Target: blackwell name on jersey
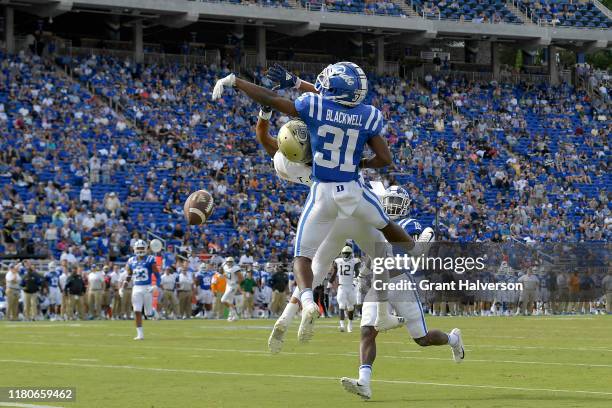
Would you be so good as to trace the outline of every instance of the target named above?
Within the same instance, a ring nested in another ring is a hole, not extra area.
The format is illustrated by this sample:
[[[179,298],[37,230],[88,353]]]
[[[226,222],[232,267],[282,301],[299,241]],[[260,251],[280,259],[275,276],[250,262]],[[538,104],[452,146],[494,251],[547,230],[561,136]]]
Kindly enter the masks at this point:
[[[340,111],[328,109],[326,111],[326,120],[340,124],[347,125],[358,126],[362,126],[362,115],[356,114],[351,114]]]

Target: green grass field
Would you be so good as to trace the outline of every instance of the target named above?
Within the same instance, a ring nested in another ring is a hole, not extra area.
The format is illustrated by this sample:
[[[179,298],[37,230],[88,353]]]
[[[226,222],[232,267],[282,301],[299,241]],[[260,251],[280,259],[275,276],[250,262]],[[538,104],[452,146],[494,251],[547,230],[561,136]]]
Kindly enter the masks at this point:
[[[428,326],[448,330],[455,326],[462,328],[467,354],[464,364],[454,364],[447,346],[422,348],[413,343],[402,328],[378,337],[378,359],[374,366],[373,399],[367,403],[345,392],[339,384],[340,376],[355,376],[358,365],[358,332],[338,333],[335,319],[320,319],[313,342],[305,346],[297,344],[295,319],[283,354],[271,356],[265,348],[272,320],[235,321],[145,321],[145,342],[132,341],[135,332],[131,321],[0,323],[0,386],[71,386],[77,388],[77,401],[72,403],[30,403],[49,406],[80,407],[325,407],[362,407],[366,404],[381,407],[612,407],[612,318],[607,316],[578,317],[486,318],[428,318]]]

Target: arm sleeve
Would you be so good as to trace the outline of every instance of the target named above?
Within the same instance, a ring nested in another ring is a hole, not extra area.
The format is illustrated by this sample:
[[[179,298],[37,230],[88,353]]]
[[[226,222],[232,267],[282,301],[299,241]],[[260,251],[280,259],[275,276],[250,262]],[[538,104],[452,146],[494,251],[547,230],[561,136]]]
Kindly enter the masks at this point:
[[[314,118],[317,111],[321,109],[316,100],[318,96],[313,93],[308,92],[303,94],[295,100],[294,104],[299,116],[304,122],[308,123],[310,119]]]

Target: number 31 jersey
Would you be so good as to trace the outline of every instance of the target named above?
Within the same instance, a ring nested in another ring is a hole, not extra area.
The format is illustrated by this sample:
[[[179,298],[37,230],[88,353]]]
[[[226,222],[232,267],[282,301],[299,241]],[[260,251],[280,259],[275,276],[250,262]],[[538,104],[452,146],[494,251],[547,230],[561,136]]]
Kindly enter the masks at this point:
[[[295,100],[295,107],[300,117],[306,124],[309,130],[313,162],[313,180],[324,182],[346,182],[358,179],[358,167],[365,145],[369,139],[380,134],[384,125],[382,114],[378,109],[370,105],[361,104],[355,107],[351,108],[323,98],[321,95],[313,93],[305,93]]]

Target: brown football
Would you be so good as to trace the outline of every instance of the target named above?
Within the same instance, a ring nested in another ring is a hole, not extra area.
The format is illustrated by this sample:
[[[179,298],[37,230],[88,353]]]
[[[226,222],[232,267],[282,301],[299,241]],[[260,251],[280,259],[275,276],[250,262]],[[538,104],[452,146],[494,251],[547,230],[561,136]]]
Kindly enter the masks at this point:
[[[206,222],[206,221],[214,211],[214,203],[212,195],[207,190],[199,190],[190,195],[185,202],[184,207],[184,214],[188,224],[191,225],[200,225]]]

